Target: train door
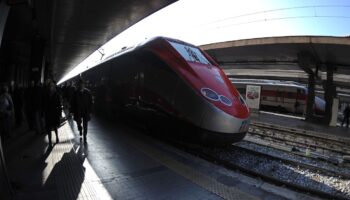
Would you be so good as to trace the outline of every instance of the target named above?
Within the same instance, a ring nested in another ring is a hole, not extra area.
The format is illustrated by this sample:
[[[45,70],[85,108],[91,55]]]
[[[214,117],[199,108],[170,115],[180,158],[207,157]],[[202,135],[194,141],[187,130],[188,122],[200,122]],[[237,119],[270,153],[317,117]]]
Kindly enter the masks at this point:
[[[136,63],[135,63],[137,66],[137,79],[136,86],[137,104],[138,106],[145,107],[144,99],[146,94],[144,87],[145,71],[146,66],[143,60],[143,58],[137,57]]]
[[[272,87],[272,91],[271,89],[274,99],[275,99],[275,103],[277,103],[274,105],[277,105],[279,99],[278,94],[278,88],[276,88]]]
[[[296,88],[292,87],[285,87],[284,100],[284,107],[288,112],[293,113],[295,112],[295,105],[296,99],[295,101],[296,91],[297,93]]]
[[[120,108],[125,108],[131,106],[136,105],[137,100],[138,98],[137,91],[139,87],[139,76],[137,66],[138,63],[135,62],[136,58],[134,55],[127,55],[113,61],[112,66],[111,75],[111,82],[114,98],[117,102]],[[134,59],[129,59],[132,57]]]
[[[284,93],[283,89],[279,88],[277,88],[276,92],[276,96],[277,100],[276,101],[278,102],[278,106],[282,106],[282,105],[284,101],[283,93]]]
[[[139,74],[136,70],[133,74],[133,75],[130,86],[130,99],[133,105],[138,105],[139,93]]]
[[[261,109],[266,110],[271,110],[273,106],[274,107],[275,107],[277,103],[277,98],[276,91],[274,87],[275,86],[266,85],[262,85],[261,88],[261,99],[260,101]]]
[[[300,90],[301,89],[297,88],[295,97],[294,112],[296,114],[300,113],[299,112],[300,102],[299,100]]]
[[[129,60],[131,56],[135,60],[131,61],[126,61],[127,65],[123,63],[123,67],[126,72],[123,73],[127,76],[127,83],[126,87],[127,87],[125,91],[128,93],[128,98],[127,103],[130,105],[136,106],[138,103],[140,86],[139,81],[139,69],[138,62],[135,62],[137,58],[136,57],[135,55],[131,55],[129,58]],[[128,56],[127,58],[124,59],[128,59]]]
[[[149,52],[144,52],[144,73],[140,75],[140,80],[143,87],[145,91],[145,101],[149,102],[150,106],[161,113],[171,112],[171,105],[173,101],[175,93],[176,83],[177,85],[178,78],[175,72],[164,62],[155,55]]]
[[[277,111],[279,112],[283,112],[285,111],[284,104],[284,97],[285,89],[284,87],[280,87],[276,86],[277,87],[276,89],[277,105]]]

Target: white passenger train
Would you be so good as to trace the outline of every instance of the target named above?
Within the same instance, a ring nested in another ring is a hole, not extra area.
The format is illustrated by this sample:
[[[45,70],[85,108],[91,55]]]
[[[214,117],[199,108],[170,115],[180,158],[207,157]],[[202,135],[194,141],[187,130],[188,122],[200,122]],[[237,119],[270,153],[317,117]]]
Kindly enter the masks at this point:
[[[261,86],[260,108],[263,110],[285,112],[300,114],[304,114],[306,110],[307,88],[303,85],[296,82],[288,81],[265,80],[251,79],[236,79],[230,78],[231,81],[235,86],[240,93],[245,97],[247,85],[256,85]],[[321,115],[325,112],[325,102],[322,98],[315,96],[314,113]]]

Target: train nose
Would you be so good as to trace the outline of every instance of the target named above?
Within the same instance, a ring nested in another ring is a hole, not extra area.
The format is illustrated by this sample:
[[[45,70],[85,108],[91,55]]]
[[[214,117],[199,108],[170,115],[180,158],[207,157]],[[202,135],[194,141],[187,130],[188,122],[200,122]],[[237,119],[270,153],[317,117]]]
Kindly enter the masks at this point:
[[[250,122],[249,120],[249,116],[250,115],[245,112],[244,114],[246,117],[239,118],[227,113],[215,106],[210,106],[204,111],[204,115],[201,121],[201,127],[207,130],[223,133],[233,134],[234,133],[246,132],[248,128]]]

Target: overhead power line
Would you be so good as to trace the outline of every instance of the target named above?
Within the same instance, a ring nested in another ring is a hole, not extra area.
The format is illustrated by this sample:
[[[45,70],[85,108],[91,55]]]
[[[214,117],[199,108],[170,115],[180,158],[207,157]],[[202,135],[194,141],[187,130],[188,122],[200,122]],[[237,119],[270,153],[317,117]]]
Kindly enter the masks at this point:
[[[216,23],[230,20],[244,17],[249,16],[260,14],[264,14],[274,12],[286,10],[293,10],[309,8],[346,8],[350,8],[350,5],[314,5],[310,6],[302,6],[290,7],[275,9],[260,11],[244,14],[234,16],[222,19],[215,20],[201,25],[208,25]],[[316,16],[316,10],[314,16]],[[346,18],[348,18],[347,16]]]
[[[350,16],[339,16],[333,15],[335,16],[329,15],[320,15],[316,16],[312,15],[308,16],[307,15],[305,16],[295,16],[285,17],[267,18],[261,19],[248,21],[236,23],[225,25],[223,25],[215,27],[216,28],[225,28],[238,25],[243,25],[248,24],[261,22],[274,21],[282,20],[293,19],[313,18],[335,18],[350,19]],[[211,29],[213,28],[209,28],[207,29]]]

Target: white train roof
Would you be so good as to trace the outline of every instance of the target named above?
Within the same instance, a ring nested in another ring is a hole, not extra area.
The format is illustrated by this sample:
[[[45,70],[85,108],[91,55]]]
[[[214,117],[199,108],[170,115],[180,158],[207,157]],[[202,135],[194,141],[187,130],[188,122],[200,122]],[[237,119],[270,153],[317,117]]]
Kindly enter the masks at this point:
[[[271,80],[259,79],[241,79],[229,78],[232,83],[237,84],[244,84],[261,85],[278,86],[291,87],[295,87],[305,89],[307,88],[303,85],[299,83],[292,81]]]

